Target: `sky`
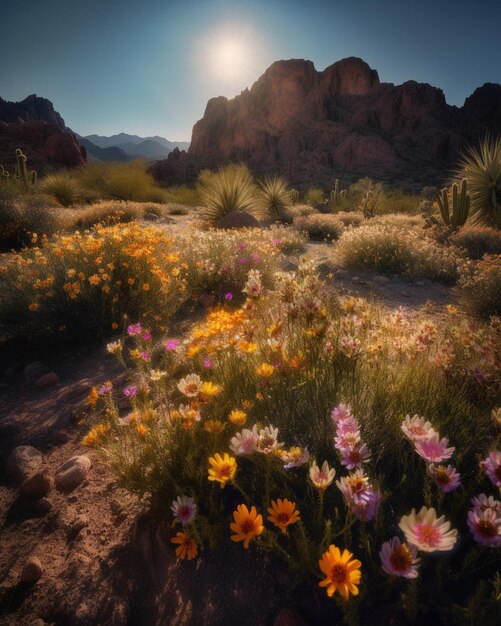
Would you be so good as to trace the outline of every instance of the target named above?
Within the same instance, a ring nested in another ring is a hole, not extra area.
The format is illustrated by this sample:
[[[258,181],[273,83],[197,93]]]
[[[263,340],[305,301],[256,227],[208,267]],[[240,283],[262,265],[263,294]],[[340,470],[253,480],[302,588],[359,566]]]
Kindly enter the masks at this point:
[[[501,46],[498,27],[501,22],[501,0],[302,0],[24,0],[3,5],[0,18],[0,98],[16,102],[33,93],[50,99],[71,130],[83,135],[126,132],[143,136],[160,135],[172,141],[190,140],[193,124],[203,116],[207,100],[220,94],[231,98],[250,85],[277,59],[302,58],[312,60],[318,71],[347,56],[359,56],[378,72],[381,81],[398,84],[412,79],[442,88],[449,104],[462,105],[465,98],[484,82],[501,82]]]

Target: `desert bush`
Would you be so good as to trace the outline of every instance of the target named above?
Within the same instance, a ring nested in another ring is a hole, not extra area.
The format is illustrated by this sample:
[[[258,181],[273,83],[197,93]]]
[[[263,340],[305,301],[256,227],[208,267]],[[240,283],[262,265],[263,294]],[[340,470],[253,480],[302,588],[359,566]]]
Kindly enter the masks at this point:
[[[344,226],[358,226],[362,224],[364,220],[363,212],[355,211],[339,211],[333,214]]]
[[[293,223],[295,228],[300,231],[308,233],[310,239],[315,240],[325,240],[330,241],[338,239],[341,235],[345,228],[344,224],[338,219],[336,215],[330,214],[316,214],[303,217],[295,217]]]
[[[408,231],[397,227],[377,224],[367,224],[355,229],[350,229],[344,232],[340,238],[335,249],[335,259],[345,267],[400,275],[410,278],[425,277],[447,283],[455,283],[459,276],[462,260],[455,249],[441,246],[429,239],[422,237],[415,231]]]
[[[53,196],[62,206],[67,207],[77,204],[82,198],[82,191],[79,186],[74,174],[66,171],[61,171],[56,173],[47,175],[40,183],[39,187],[43,193]]]
[[[412,215],[416,214],[420,212],[420,205],[422,201],[422,197],[418,195],[406,193],[398,189],[392,190],[388,190],[384,189],[379,200],[378,213],[379,215],[401,213]]]
[[[170,204],[166,210],[166,211],[169,215],[176,216],[186,215],[189,213],[188,209],[184,206],[180,204]]]
[[[64,216],[64,224],[66,229],[71,230],[82,230],[89,229],[97,225],[111,225],[117,223],[126,223],[141,218],[145,212],[149,212],[149,207],[159,207],[162,205],[152,205],[144,203],[128,202],[115,200],[99,201],[92,205],[74,209]]]
[[[292,218],[299,216],[306,216],[310,215],[317,214],[316,209],[310,205],[306,204],[294,204],[290,207],[289,212]]]
[[[57,211],[57,202],[51,197],[36,193],[20,194],[4,188],[0,185],[0,251],[16,249],[36,243],[39,237],[45,235],[50,236],[59,228],[60,223]]]
[[[203,216],[207,222],[214,224],[230,212],[241,211],[252,213],[256,211],[256,192],[252,177],[246,167],[231,165],[214,172],[206,170],[199,175],[198,184],[199,193],[205,206]]]
[[[290,191],[286,182],[282,177],[267,177],[258,183],[258,192],[256,198],[256,209],[260,216],[266,219],[276,220],[283,222],[290,222],[292,218],[289,211],[292,203]]]
[[[355,298],[333,299],[305,262],[295,275],[281,274],[270,292],[264,288],[258,271],[250,272],[246,287],[247,301],[239,309],[217,308],[192,327],[187,336],[166,339],[156,360],[136,356],[151,353],[152,338],[146,327],[132,323],[125,338],[108,346],[124,364],[131,363],[127,386],[115,389],[108,383],[90,391],[89,401],[94,408],[92,427],[82,442],[103,450],[120,486],[149,499],[152,512],[172,538],[179,558],[189,560],[205,548],[230,550],[230,522],[234,522],[232,540],[282,559],[298,578],[318,585],[320,557],[333,545],[353,551],[363,572],[360,587],[361,601],[331,606],[336,622],[349,613],[359,623],[369,623],[382,602],[381,589],[389,587],[378,552],[393,535],[407,539],[406,569],[386,572],[397,576],[383,601],[399,624],[407,622],[409,597],[413,596],[412,613],[415,622],[424,619],[447,624],[451,603],[466,610],[487,579],[495,579],[497,537],[470,533],[468,521],[471,496],[492,493],[492,506],[498,508],[493,456],[488,479],[477,465],[497,445],[490,414],[495,405],[499,388],[499,325],[472,325],[463,319],[434,321],[423,315],[415,316],[400,310],[386,311]],[[444,515],[448,523],[433,540],[411,538],[403,519],[424,504],[433,516]],[[458,468],[461,482],[440,483],[429,468],[431,456],[443,474]],[[238,505],[258,508],[246,529],[239,533]],[[293,506],[281,518],[265,511],[286,497]],[[129,398],[130,409],[120,413],[115,399],[124,395]],[[413,414],[423,432],[418,439],[408,428]],[[441,438],[433,455],[427,449],[439,432]],[[421,564],[413,562],[417,554],[409,543],[421,550]],[[419,577],[419,587],[404,577]],[[350,592],[358,593],[359,578]],[[494,602],[482,596],[492,610]],[[442,461],[455,465],[448,471]],[[328,578],[331,568],[322,568]]]
[[[501,228],[501,136],[496,139],[487,136],[478,148],[472,147],[464,154],[461,162],[459,174],[467,179],[471,197],[470,224],[484,224]]]
[[[165,202],[187,206],[196,206],[201,204],[201,199],[199,191],[197,188],[192,188],[185,185],[180,186],[172,186],[164,189],[165,198]]]
[[[423,225],[423,219],[418,215],[398,213],[390,213],[377,216],[373,219],[373,224],[378,224],[382,226],[387,226],[405,229],[422,229]]]
[[[470,272],[465,274],[461,279],[459,284],[461,288],[461,299],[466,309],[472,313],[481,317],[488,318],[491,316],[501,316],[501,254],[486,255],[486,256],[475,264]]]
[[[314,205],[322,204],[325,200],[325,194],[323,189],[314,187],[308,189],[305,193],[303,199],[306,204]]]
[[[77,183],[84,189],[86,194],[91,194],[101,199],[106,199],[143,202],[164,202],[164,191],[157,186],[153,178],[147,171],[147,164],[141,160],[127,163],[92,163],[79,170],[76,176]]]
[[[449,239],[450,243],[458,247],[465,249],[469,257],[473,259],[480,259],[486,254],[501,254],[501,231],[495,228],[478,226],[467,226],[452,234]]]

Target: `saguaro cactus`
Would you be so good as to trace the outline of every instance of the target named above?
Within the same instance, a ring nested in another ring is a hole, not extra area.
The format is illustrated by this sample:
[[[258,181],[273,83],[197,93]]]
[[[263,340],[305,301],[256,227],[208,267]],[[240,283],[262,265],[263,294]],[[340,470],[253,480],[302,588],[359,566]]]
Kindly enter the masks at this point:
[[[16,149],[16,158],[17,162],[16,171],[16,177],[23,185],[26,190],[28,190],[29,186],[35,186],[37,178],[37,174],[34,170],[28,174],[26,163],[27,163],[27,157],[22,153],[21,149]]]
[[[334,187],[331,191],[330,196],[330,203],[331,207],[336,208],[340,202],[346,195],[346,189],[340,189],[340,182],[338,178],[335,181]]]
[[[470,203],[470,197],[468,191],[468,184],[466,179],[463,178],[460,189],[457,183],[452,184],[452,190],[451,201],[449,201],[449,190],[445,187],[441,193],[437,194],[437,200],[438,206],[442,220],[445,225],[451,226],[454,231],[464,225],[469,215]]]

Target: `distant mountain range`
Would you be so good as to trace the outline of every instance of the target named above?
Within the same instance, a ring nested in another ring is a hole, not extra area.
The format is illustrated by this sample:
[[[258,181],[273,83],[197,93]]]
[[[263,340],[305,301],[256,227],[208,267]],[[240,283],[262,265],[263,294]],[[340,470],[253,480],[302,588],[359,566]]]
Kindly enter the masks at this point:
[[[120,133],[112,136],[102,136],[94,134],[88,135],[83,137],[79,137],[80,142],[86,147],[87,151],[95,160],[106,161],[126,161],[137,158],[142,158],[149,161],[163,159],[176,147],[183,151],[189,147],[189,142],[172,142],[160,136],[146,137],[142,137],[125,133]]]

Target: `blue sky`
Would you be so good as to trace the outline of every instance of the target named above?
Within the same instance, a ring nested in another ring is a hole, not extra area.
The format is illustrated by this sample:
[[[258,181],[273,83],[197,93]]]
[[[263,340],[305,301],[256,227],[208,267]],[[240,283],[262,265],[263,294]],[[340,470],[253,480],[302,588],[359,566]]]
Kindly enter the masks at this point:
[[[208,98],[219,95],[231,97],[253,83],[275,59],[310,58],[318,71],[346,56],[360,56],[379,72],[381,81],[399,83],[412,79],[443,88],[448,102],[459,106],[474,89],[485,82],[501,82],[501,46],[499,36],[501,2],[497,0],[458,1],[442,0],[303,0],[49,0],[24,0],[2,7],[0,23],[0,97],[16,101],[32,93],[49,98],[71,128],[80,134],[113,134],[121,131],[143,135],[161,134],[171,140],[190,140],[192,126],[203,114]],[[229,42],[241,57],[218,55]]]

